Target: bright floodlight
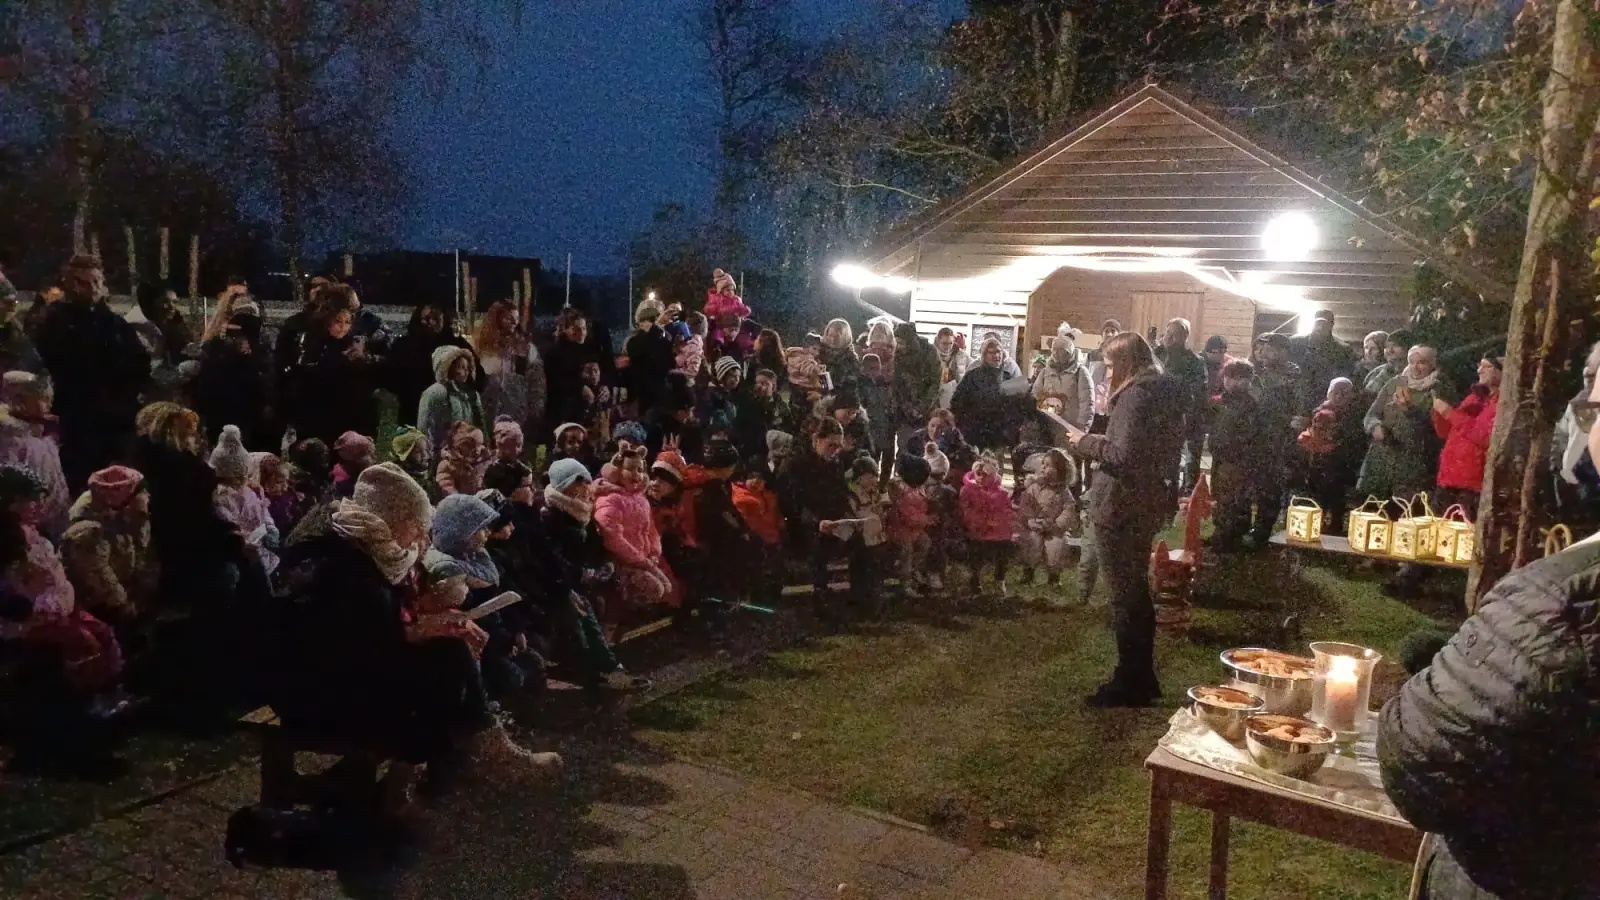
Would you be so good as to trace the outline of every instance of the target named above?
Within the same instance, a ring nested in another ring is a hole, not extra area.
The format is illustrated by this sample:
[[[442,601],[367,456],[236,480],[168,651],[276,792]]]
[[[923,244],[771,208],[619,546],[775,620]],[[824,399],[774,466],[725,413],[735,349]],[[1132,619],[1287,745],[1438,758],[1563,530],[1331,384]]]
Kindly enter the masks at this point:
[[[840,264],[833,269],[831,275],[834,281],[843,286],[854,289],[860,289],[872,286],[878,280],[876,276],[861,266],[849,264]]]
[[[881,279],[879,283],[882,288],[892,293],[902,294],[912,292],[916,284],[911,279],[895,276],[889,276]]]
[[[1319,237],[1317,228],[1311,217],[1302,212],[1287,212],[1278,215],[1268,222],[1262,234],[1261,245],[1267,260],[1277,262],[1304,261],[1317,246]]]

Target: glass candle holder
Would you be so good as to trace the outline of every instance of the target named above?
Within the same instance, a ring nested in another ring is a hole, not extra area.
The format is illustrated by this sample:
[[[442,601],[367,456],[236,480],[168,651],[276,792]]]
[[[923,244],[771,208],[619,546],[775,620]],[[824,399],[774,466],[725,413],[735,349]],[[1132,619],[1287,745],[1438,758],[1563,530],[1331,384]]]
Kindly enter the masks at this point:
[[[1315,642],[1310,644],[1315,659],[1315,672],[1312,690],[1311,720],[1338,733],[1342,739],[1351,739],[1360,734],[1365,727],[1369,709],[1373,670],[1382,657],[1377,651],[1351,644],[1338,642]]]

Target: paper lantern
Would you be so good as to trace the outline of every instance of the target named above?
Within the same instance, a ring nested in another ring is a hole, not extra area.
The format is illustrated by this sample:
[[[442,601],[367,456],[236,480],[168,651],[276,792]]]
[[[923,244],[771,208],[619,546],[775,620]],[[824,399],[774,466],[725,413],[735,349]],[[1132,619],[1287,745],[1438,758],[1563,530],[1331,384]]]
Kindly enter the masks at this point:
[[[1300,496],[1293,496],[1286,511],[1286,541],[1320,546],[1324,514],[1322,508],[1312,499]]]
[[[1445,562],[1460,565],[1469,565],[1475,557],[1476,543],[1474,527],[1468,519],[1464,508],[1459,504],[1449,508],[1437,525],[1437,539],[1435,549],[1435,557]]]
[[[1349,514],[1347,532],[1352,552],[1371,555],[1384,556],[1388,555],[1392,525],[1385,507],[1385,502],[1369,495],[1365,503]]]
[[[1440,519],[1433,514],[1425,494],[1418,494],[1410,503],[1395,498],[1406,510],[1406,514],[1394,522],[1391,529],[1390,554],[1396,558],[1413,560],[1433,558],[1437,541],[1437,526]],[[1419,505],[1423,515],[1415,515]]]

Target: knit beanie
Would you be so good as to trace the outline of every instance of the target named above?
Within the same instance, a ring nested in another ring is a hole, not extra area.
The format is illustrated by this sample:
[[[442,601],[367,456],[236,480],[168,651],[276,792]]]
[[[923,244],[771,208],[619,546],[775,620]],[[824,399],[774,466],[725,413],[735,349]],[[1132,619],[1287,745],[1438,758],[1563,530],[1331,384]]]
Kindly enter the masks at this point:
[[[587,430],[581,424],[573,422],[566,422],[558,426],[554,431],[554,437],[556,444],[560,444],[563,433],[571,429],[577,429],[584,432],[587,436]]]
[[[737,371],[742,373],[742,368],[739,362],[730,356],[722,356],[717,359],[713,367],[714,376],[718,384],[720,385],[725,375],[731,372]]]
[[[334,453],[340,460],[357,461],[372,457],[375,453],[375,445],[372,439],[353,431],[346,431],[336,441],[333,447]]]
[[[942,478],[950,473],[950,462],[948,456],[937,448],[937,444],[928,441],[923,458],[928,465],[930,476]]]
[[[413,452],[420,446],[426,446],[428,442],[424,433],[412,426],[401,426],[391,440],[391,451],[396,461],[403,462],[409,460]]]
[[[359,476],[352,495],[345,503],[370,512],[379,517],[393,532],[403,525],[414,525],[421,528],[428,528],[432,520],[433,510],[427,495],[415,479],[394,463],[382,463],[366,468]]]
[[[729,439],[721,435],[717,435],[706,441],[703,453],[704,464],[707,469],[721,469],[736,466],[740,460],[740,455]]]
[[[640,302],[636,308],[634,318],[635,323],[657,320],[664,312],[666,307],[657,299],[649,297]]]
[[[514,440],[519,447],[524,443],[524,436],[520,424],[508,416],[501,416],[496,418],[493,427],[493,442],[498,447],[502,442]]]
[[[896,466],[900,479],[907,485],[913,488],[918,488],[924,485],[931,475],[931,464],[922,457],[909,454],[901,454],[898,458]]]
[[[21,401],[34,399],[50,393],[50,381],[31,372],[15,370],[6,372],[0,378],[0,403],[14,407]]]
[[[498,460],[488,466],[483,477],[483,486],[509,496],[523,486],[523,481],[532,474],[532,469],[522,462],[515,460]]]
[[[453,494],[443,498],[434,513],[430,530],[433,546],[445,554],[460,556],[466,553],[468,543],[475,533],[488,527],[499,517],[499,511],[474,495]]]
[[[664,478],[681,487],[685,462],[679,453],[672,451],[664,451],[659,453],[651,466],[650,471],[653,476]]]
[[[88,489],[96,503],[111,509],[120,509],[135,495],[143,479],[142,473],[124,466],[112,466],[93,473],[88,480]]]
[[[793,452],[794,436],[781,430],[769,430],[766,434],[766,443],[768,459],[775,461],[780,461],[791,456]]]
[[[210,456],[210,464],[219,478],[230,479],[247,479],[250,472],[250,461],[248,453],[242,443],[241,433],[238,427],[232,424],[224,426],[217,444]]]
[[[879,468],[876,461],[863,455],[852,462],[847,476],[850,481],[854,482],[867,475],[879,475]]]
[[[619,442],[625,441],[635,445],[642,445],[648,442],[648,432],[644,425],[636,421],[626,421],[614,425],[612,429],[612,438]]]
[[[579,481],[592,482],[592,477],[586,467],[575,459],[565,458],[556,461],[551,465],[548,474],[550,484],[555,490],[563,492]]]
[[[0,465],[0,504],[8,505],[17,501],[37,500],[47,495],[48,491],[45,485],[31,470],[16,465]]]

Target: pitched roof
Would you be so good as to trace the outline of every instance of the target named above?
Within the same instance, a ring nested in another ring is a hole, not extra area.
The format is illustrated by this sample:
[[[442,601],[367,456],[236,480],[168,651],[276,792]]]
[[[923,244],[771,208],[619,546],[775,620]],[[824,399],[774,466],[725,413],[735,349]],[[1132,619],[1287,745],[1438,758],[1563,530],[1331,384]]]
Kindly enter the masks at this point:
[[[1448,255],[1322,182],[1319,178],[1273,154],[1214,116],[1157,85],[1149,84],[1129,94],[994,177],[979,182],[963,194],[890,231],[864,254],[878,268],[943,228],[959,228],[965,216],[1080,143],[1085,142],[1133,110],[1153,101],[1218,139],[1228,147],[1253,159],[1277,176],[1376,231],[1440,271],[1491,300],[1510,300],[1511,287]]]

